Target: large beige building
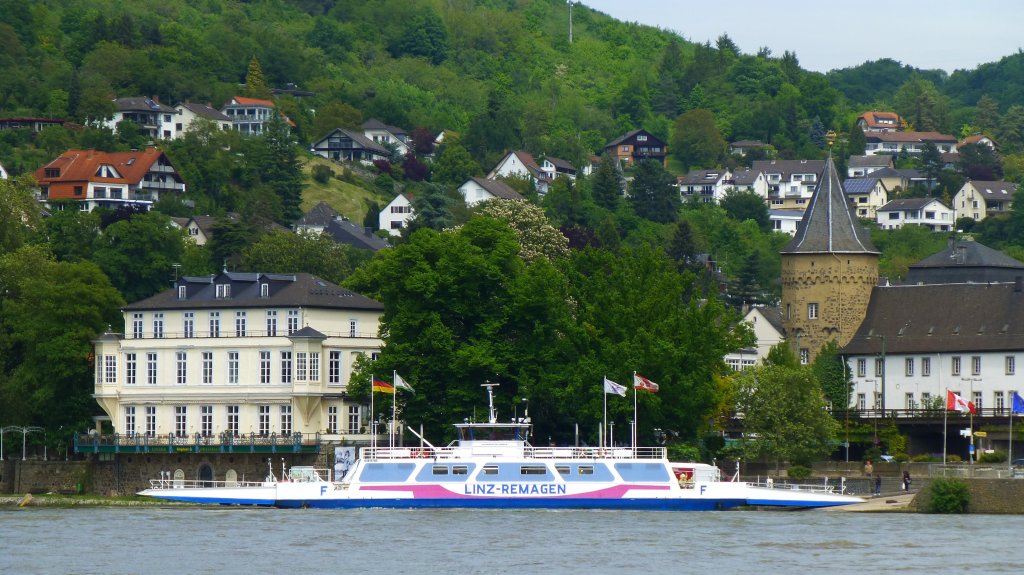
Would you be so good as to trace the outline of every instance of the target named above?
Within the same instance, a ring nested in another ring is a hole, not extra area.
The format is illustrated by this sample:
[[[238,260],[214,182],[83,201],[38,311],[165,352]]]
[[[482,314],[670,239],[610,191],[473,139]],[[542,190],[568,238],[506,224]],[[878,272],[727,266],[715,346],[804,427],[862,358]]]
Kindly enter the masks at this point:
[[[384,305],[308,274],[221,273],[213,276],[181,278],[170,290],[124,307],[124,334],[107,333],[95,340],[95,398],[112,421],[114,431],[124,437],[177,438],[277,437],[320,433],[327,440],[363,433],[367,423],[361,406],[344,395],[355,360],[360,354],[375,355],[382,345],[377,332]]]
[[[865,316],[872,289],[877,284],[879,253],[851,209],[833,162],[830,156],[826,161],[822,177],[817,186],[794,238],[781,252],[782,312],[786,338],[803,363],[809,363],[828,341],[836,340],[841,347],[849,342]]]

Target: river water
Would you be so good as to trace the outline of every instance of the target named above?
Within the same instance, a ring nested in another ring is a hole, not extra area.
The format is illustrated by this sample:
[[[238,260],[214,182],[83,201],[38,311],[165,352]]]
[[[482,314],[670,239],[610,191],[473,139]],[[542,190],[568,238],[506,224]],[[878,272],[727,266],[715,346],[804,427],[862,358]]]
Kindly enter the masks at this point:
[[[1024,528],[1024,516],[871,514],[825,511],[630,512],[626,511],[448,510],[287,510],[232,508],[7,508],[0,508],[0,574],[260,574],[277,575],[449,573],[454,574],[538,573],[607,573],[838,574],[895,573],[900,575],[969,572],[973,574],[1024,572],[1024,555],[1018,547]]]

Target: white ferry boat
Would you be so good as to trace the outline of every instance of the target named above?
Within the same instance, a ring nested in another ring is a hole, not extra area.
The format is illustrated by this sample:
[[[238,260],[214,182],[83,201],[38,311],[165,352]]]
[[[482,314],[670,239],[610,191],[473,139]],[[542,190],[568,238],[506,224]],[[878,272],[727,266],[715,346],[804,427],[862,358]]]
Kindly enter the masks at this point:
[[[152,480],[152,487],[138,494],[168,500],[212,504],[272,506],[286,508],[508,508],[674,510],[722,510],[741,506],[824,507],[863,502],[857,497],[821,490],[761,487],[738,481],[723,481],[718,468],[707,464],[669,462],[664,447],[533,447],[529,442],[530,420],[508,423],[497,423],[492,395],[488,423],[456,423],[458,439],[445,447],[437,447],[424,440],[420,447],[365,447],[345,476],[332,478],[330,470],[296,466],[276,478],[271,471],[265,481],[233,484],[180,480]]]

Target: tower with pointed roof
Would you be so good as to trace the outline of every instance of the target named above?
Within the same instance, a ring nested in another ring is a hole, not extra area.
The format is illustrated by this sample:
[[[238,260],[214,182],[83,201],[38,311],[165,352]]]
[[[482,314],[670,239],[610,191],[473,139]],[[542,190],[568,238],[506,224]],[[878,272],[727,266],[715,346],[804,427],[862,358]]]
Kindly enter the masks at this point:
[[[782,317],[787,339],[802,362],[810,362],[827,342],[835,339],[841,347],[849,342],[865,316],[872,289],[877,284],[879,253],[852,211],[830,154],[825,163],[822,175],[794,238],[781,252]]]

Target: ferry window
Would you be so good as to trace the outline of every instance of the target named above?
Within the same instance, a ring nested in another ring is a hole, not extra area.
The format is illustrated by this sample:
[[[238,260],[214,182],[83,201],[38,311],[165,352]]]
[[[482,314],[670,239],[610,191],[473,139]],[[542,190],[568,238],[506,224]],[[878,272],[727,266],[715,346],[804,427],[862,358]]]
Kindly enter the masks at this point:
[[[451,471],[452,475],[468,475],[468,466],[462,465],[454,465]]]
[[[548,472],[546,466],[540,465],[524,465],[520,467],[520,475],[544,475]]]
[[[581,475],[594,475],[594,470],[593,466],[587,465],[580,465],[577,472]]]
[[[497,465],[484,465],[482,471],[482,475],[498,475],[498,469]]]
[[[570,473],[570,467],[566,465],[556,465],[555,468],[557,472],[561,475],[569,475]]]
[[[441,465],[443,466],[432,466],[432,473],[435,475],[448,475],[449,471],[449,467]]]

